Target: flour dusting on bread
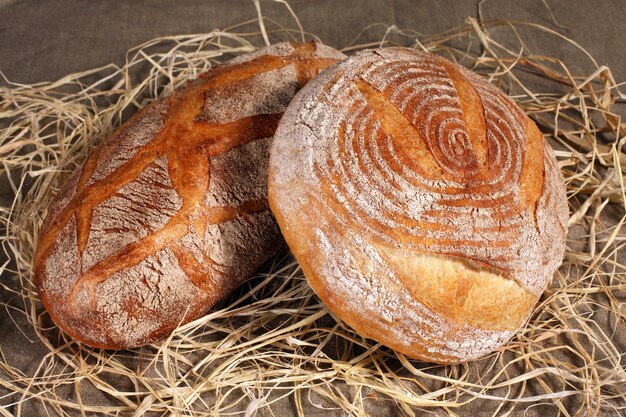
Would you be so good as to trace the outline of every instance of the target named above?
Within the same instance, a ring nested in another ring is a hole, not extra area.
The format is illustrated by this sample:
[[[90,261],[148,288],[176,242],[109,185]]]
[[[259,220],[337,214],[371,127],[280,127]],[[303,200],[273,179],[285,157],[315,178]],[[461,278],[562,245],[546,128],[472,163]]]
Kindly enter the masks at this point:
[[[285,112],[272,147],[270,165],[270,202],[288,242],[314,288],[331,309],[359,331],[415,357],[444,362],[472,359],[486,354],[510,338],[531,312],[526,306],[515,322],[488,330],[468,323],[453,312],[432,308],[432,293],[414,297],[404,285],[413,278],[383,255],[391,248],[406,254],[428,254],[464,260],[474,268],[495,271],[494,277],[501,277],[503,295],[511,280],[519,287],[519,298],[509,302],[525,306],[534,304],[559,266],[564,249],[567,211],[563,182],[553,154],[522,111],[504,94],[477,75],[439,57],[404,48],[388,48],[363,52],[327,70],[301,90]],[[435,284],[458,294],[457,300],[473,303],[464,296],[469,290],[478,305],[487,306],[490,295],[474,286],[475,282],[452,275]],[[491,309],[506,315],[507,302]],[[414,279],[433,280],[428,274]]]
[[[42,301],[57,324],[73,336],[93,346],[109,348],[126,348],[156,341],[171,333],[176,326],[200,316],[248,277],[283,246],[278,227],[267,206],[267,172],[269,149],[278,119],[295,93],[309,78],[337,60],[328,48],[322,48],[322,57],[317,52],[318,43],[299,44],[283,43],[263,49],[215,68],[166,97],[147,106],[103,142],[71,179],[51,207],[38,248],[35,277]]]

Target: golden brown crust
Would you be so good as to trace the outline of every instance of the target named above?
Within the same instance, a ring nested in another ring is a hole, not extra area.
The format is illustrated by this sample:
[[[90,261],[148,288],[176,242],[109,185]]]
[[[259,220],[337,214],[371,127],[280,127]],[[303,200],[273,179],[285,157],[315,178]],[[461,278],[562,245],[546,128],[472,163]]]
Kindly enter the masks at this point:
[[[553,153],[535,126],[509,98],[472,72],[436,56],[402,48],[389,48],[361,53],[325,71],[302,90],[290,104],[279,125],[270,157],[269,202],[284,236],[315,291],[335,314],[359,332],[410,356],[435,362],[450,363],[481,357],[502,345],[522,326],[562,258],[567,219],[564,186]]]
[[[315,74],[342,57],[341,53],[316,43],[282,43],[238,58],[207,72],[169,96],[146,106],[107,139],[68,181],[50,208],[39,241],[35,263],[35,281],[43,304],[58,325],[75,338],[95,347],[110,348],[127,348],[155,341],[170,333],[179,324],[198,317],[238,285],[281,247],[281,236],[266,201],[266,177],[270,142],[282,113],[295,93]]]

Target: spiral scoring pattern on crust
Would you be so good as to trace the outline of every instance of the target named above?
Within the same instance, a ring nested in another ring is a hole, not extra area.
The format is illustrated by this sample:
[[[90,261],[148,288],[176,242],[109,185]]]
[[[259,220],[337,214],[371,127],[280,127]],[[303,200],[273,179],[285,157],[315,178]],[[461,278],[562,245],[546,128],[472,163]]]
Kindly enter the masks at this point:
[[[286,238],[317,293],[341,317],[360,332],[415,357],[444,362],[470,359],[486,354],[509,339],[526,318],[561,261],[567,222],[567,209],[563,181],[552,152],[533,122],[503,93],[472,72],[439,57],[402,48],[389,48],[361,53],[324,72],[298,94],[285,113],[277,131],[270,161],[270,203]],[[514,319],[494,317],[483,320],[437,310],[446,306],[421,291],[429,291],[442,283],[422,284],[435,265],[441,275],[454,278],[455,303],[476,313],[487,307],[472,298],[485,297],[477,287],[483,284],[505,289],[489,303],[504,303],[492,313],[499,317],[511,300]],[[474,277],[478,280],[465,285],[458,275]],[[424,262],[414,259],[426,255]]]

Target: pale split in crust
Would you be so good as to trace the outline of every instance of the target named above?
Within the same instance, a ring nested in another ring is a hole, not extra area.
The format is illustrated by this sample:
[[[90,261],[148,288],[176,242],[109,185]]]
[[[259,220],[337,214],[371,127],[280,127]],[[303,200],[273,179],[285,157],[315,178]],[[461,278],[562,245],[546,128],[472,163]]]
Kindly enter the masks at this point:
[[[271,140],[282,113],[296,92],[317,73],[344,56],[338,51],[315,42],[278,44],[241,56],[211,70],[166,98],[156,101],[140,111],[105,141],[67,182],[49,209],[39,241],[35,264],[35,280],[42,302],[56,323],[69,334],[91,346],[109,348],[128,348],[155,341],[169,334],[178,325],[201,315],[249,276],[282,246],[282,238],[267,204],[267,169]]]
[[[552,151],[533,122],[505,94],[474,73],[437,56],[403,48],[388,48],[363,52],[326,70],[296,95],[279,124],[270,156],[269,201],[285,238],[317,294],[333,312],[360,333],[412,357],[435,362],[452,363],[478,358],[505,344],[525,322],[562,259],[568,214],[564,183]]]

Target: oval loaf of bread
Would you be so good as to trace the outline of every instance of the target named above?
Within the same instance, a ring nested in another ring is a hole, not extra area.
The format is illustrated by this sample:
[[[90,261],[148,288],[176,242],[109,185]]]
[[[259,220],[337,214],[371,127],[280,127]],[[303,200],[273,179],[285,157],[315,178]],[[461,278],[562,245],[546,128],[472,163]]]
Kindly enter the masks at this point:
[[[473,72],[437,56],[402,48],[391,48],[361,53],[326,70],[299,92],[286,111],[276,133],[270,156],[269,201],[285,238],[315,291],[334,313],[360,333],[409,356],[439,363],[453,363],[478,358],[505,344],[525,322],[563,257],[568,214],[564,183],[553,152],[534,123],[506,95]]]
[[[178,325],[200,316],[249,276],[282,246],[282,238],[267,204],[267,167],[271,140],[282,113],[294,95],[312,76],[343,57],[339,51],[314,42],[277,44],[234,59],[207,72],[169,96],[152,103],[140,111],[106,140],[69,179],[49,209],[38,245],[35,264],[35,281],[42,302],[55,322],[70,335],[94,347],[127,348],[149,343],[168,335]]]

